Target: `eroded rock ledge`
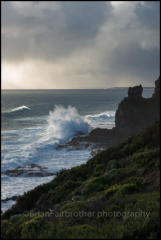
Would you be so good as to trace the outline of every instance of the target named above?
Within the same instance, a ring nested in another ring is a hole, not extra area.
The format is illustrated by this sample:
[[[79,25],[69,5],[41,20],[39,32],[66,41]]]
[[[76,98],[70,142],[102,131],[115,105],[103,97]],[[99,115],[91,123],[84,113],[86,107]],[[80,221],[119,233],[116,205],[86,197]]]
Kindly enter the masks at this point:
[[[26,166],[20,166],[14,169],[4,171],[3,173],[8,176],[13,177],[17,177],[21,176],[26,177],[44,177],[56,175],[54,173],[48,172],[46,167],[43,167],[36,164],[30,164]]]

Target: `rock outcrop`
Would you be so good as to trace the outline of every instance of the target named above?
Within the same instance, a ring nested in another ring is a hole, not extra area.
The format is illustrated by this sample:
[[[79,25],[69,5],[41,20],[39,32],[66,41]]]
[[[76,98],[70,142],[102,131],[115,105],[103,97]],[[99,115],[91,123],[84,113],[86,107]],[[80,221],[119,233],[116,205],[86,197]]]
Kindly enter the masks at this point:
[[[84,147],[88,143],[94,144],[94,148],[106,147],[112,146],[117,144],[129,136],[136,133],[142,129],[157,121],[160,121],[160,76],[155,82],[155,89],[153,94],[151,98],[143,98],[142,94],[143,88],[141,85],[128,88],[128,97],[125,97],[120,103],[116,112],[115,121],[115,127],[111,129],[103,129],[97,128],[91,131],[88,136],[82,137],[76,137],[72,139],[73,140],[66,145],[75,147],[82,145],[84,142]]]
[[[159,87],[160,83],[160,77],[155,83],[155,89],[154,93],[152,97],[147,99],[142,97],[142,90],[143,90],[141,85],[133,88],[129,88],[128,95],[128,97],[124,98],[124,100],[119,104],[118,109],[116,112],[115,120],[116,126],[117,131],[122,135],[129,136],[137,131],[146,127],[152,123],[156,121],[159,121],[160,114],[159,113],[159,105],[160,91]]]
[[[128,93],[128,98],[136,98],[134,99],[138,98],[136,99],[142,98],[142,95],[143,89],[142,85],[138,85],[140,86],[130,87],[129,86]]]
[[[11,200],[14,201],[16,201],[18,198],[18,196],[14,195],[14,196],[6,198],[7,199],[0,199],[2,200],[0,201],[5,203]]]
[[[36,164],[29,164],[31,165],[23,166],[25,167],[21,166],[20,166],[14,169],[10,169],[3,172],[6,175],[12,177],[17,177],[21,176],[26,177],[43,177],[56,175],[54,173],[48,172],[46,167],[43,167]]]

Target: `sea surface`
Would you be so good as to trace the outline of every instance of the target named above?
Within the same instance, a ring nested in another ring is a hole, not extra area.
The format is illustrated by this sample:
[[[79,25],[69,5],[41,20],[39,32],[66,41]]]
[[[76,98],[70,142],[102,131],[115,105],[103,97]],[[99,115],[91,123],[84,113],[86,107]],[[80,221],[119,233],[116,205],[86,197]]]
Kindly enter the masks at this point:
[[[3,199],[16,195],[20,195],[36,186],[49,181],[53,179],[53,176],[43,177],[27,177],[23,176],[15,177],[10,177],[4,174],[4,170],[15,169],[16,167],[23,166],[33,163],[47,168],[49,172],[55,173],[63,169],[68,169],[86,162],[91,156],[90,149],[74,150],[60,149],[56,147],[69,141],[73,137],[81,134],[85,135],[94,128],[98,127],[103,128],[112,128],[115,124],[115,113],[120,102],[127,94],[128,88],[110,88],[112,89],[70,90],[2,90],[1,119],[2,126],[1,137],[1,146],[2,172],[1,176],[2,180],[2,186],[1,195]],[[144,88],[143,95],[146,99],[152,95],[154,88]],[[16,202],[12,200],[1,204],[3,212]]]

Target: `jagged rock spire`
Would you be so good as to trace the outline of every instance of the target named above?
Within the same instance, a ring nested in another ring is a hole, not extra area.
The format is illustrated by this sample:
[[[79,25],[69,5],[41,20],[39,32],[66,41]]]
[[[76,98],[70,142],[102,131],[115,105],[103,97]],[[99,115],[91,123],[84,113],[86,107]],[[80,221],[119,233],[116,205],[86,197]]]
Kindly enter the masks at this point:
[[[143,88],[142,85],[138,85],[140,86],[130,87],[129,86],[128,93],[128,97],[131,98],[138,98],[142,97]]]

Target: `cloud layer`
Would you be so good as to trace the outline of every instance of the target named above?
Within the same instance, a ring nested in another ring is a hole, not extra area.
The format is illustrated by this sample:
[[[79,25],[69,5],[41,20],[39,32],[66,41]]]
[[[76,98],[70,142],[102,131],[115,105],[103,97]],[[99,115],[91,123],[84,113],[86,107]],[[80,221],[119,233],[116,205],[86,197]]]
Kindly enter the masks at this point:
[[[3,1],[2,7],[2,87],[7,88],[99,88],[117,86],[128,86],[139,83],[148,86],[152,85],[152,81],[156,79],[159,73],[159,20],[160,16],[159,9],[159,2],[93,2],[51,2],[45,1],[41,2],[37,1],[33,2]]]

